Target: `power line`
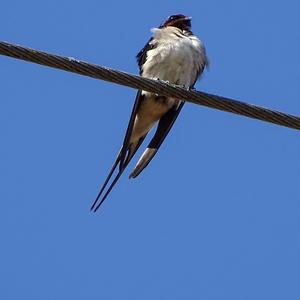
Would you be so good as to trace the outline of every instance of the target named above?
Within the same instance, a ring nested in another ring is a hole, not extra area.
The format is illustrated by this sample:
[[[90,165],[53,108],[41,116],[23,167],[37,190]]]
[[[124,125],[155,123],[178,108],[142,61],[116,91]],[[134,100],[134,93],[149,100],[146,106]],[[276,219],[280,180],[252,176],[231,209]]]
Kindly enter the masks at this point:
[[[90,77],[107,81],[126,86],[180,99],[186,101],[216,109],[233,113],[295,129],[300,130],[300,117],[284,113],[231,99],[194,90],[190,90],[158,80],[153,80],[130,74],[120,71],[101,66],[80,61],[70,57],[65,57],[44,52],[0,41],[0,54],[19,59],[79,74]]]

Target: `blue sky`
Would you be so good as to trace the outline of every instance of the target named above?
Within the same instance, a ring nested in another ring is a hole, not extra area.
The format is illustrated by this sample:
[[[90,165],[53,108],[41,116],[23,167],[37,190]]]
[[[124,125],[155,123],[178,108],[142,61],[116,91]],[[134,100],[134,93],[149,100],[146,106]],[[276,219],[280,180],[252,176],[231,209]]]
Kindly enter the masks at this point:
[[[156,158],[139,178],[128,181],[128,170],[99,212],[91,215],[89,208],[121,145],[136,90],[0,56],[1,107],[0,114],[2,144],[1,148],[0,231],[1,240],[0,263],[0,299],[173,299],[300,299],[300,246],[299,229],[300,223],[299,160],[300,136],[298,131],[190,104],[186,105]],[[2,3],[0,15],[1,40],[67,56],[134,73],[138,72],[134,57],[150,36],[150,29],[160,24],[166,16],[179,12],[192,16],[193,31],[205,42],[211,68],[197,84],[197,89],[300,115],[299,91],[300,41],[299,1],[153,1],[149,2],[133,1],[57,1],[9,0]]]

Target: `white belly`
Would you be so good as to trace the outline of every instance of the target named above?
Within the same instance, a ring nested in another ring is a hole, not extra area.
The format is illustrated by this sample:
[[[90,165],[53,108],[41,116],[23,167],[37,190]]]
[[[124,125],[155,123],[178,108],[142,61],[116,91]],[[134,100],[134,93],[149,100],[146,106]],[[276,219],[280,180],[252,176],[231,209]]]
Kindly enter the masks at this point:
[[[172,27],[159,29],[154,29],[154,39],[156,42],[156,47],[148,52],[147,58],[142,69],[142,76],[149,78],[153,78],[168,81],[172,83],[189,87],[194,83],[202,64],[205,64],[205,51],[199,39],[195,37],[188,37],[178,33],[178,29]]]
[[[152,50],[148,50],[146,60],[142,67],[141,75],[148,78],[164,80],[174,84],[182,85],[186,87],[191,87],[196,80],[198,75],[202,72],[207,62],[204,48],[200,40],[194,36],[186,36],[177,28],[171,26],[166,28],[154,29],[154,34],[153,39],[154,47]],[[141,91],[145,96],[135,119],[132,135],[130,139],[131,143],[137,143],[139,139],[145,135],[152,127],[171,107],[180,103],[180,99],[168,98],[161,102],[156,99],[157,96],[145,91]]]

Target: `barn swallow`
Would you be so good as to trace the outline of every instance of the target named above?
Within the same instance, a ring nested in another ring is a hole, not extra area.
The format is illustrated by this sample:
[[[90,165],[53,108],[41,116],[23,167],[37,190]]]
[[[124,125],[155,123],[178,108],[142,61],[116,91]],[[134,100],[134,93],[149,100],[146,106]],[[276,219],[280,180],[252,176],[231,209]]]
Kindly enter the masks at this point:
[[[153,35],[145,46],[136,56],[141,76],[143,77],[165,81],[188,88],[193,88],[193,86],[208,64],[205,48],[201,41],[191,32],[191,18],[180,14],[169,16],[158,28],[152,29]],[[129,178],[133,178],[137,177],[153,158],[169,132],[185,102],[178,99],[163,96],[140,90],[138,90],[123,143],[118,155],[98,195],[91,208],[95,212],[101,206],[144,140],[151,128],[158,122],[156,131],[152,139],[138,161]],[[114,172],[118,165],[118,170],[116,175],[104,195],[102,195]]]

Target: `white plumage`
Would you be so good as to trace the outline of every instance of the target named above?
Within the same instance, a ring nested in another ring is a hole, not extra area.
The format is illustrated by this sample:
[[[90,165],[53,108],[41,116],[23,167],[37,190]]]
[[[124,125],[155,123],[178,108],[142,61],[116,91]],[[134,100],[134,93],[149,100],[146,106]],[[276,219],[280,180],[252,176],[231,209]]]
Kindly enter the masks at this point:
[[[149,78],[163,80],[175,84],[184,86],[187,88],[192,87],[199,76],[200,76],[208,62],[203,44],[197,37],[176,27],[168,26],[169,27],[156,28],[152,29],[153,34],[153,38],[150,43],[154,49],[148,50],[145,62],[142,67],[141,72],[141,76]],[[141,137],[148,133],[157,121],[174,105],[179,105],[180,100],[168,97],[162,102],[157,99],[157,96],[143,90],[145,97],[137,114],[135,119],[131,138],[131,142],[136,145]],[[136,165],[130,177],[135,177],[144,167],[152,156],[154,156],[157,150],[150,148],[146,148]]]
[[[141,70],[141,76],[149,78],[162,80],[187,87],[191,87],[195,82],[207,64],[207,59],[204,47],[202,43],[197,37],[172,26],[151,29],[153,33],[153,38],[151,42],[153,49],[147,51],[147,56]],[[136,117],[131,138],[131,142],[137,143],[139,139],[149,131],[153,126],[172,106],[180,103],[179,99],[168,98],[163,102],[157,100],[155,95],[145,91],[142,92],[146,96]]]
[[[207,60],[204,47],[201,41],[194,35],[186,35],[178,28],[169,26],[169,27],[151,29],[154,34],[151,43],[155,45],[154,49],[148,51],[146,60],[143,66],[141,76],[149,78],[159,78],[157,79],[168,81],[172,83],[189,87],[193,85],[199,74],[207,63]]]

